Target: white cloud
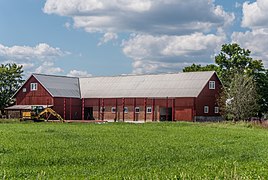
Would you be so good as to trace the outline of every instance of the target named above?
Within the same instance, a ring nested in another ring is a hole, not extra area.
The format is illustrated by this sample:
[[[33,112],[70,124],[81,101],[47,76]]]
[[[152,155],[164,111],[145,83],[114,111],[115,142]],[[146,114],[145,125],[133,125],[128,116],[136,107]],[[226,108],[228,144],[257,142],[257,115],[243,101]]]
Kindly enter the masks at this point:
[[[90,74],[86,71],[72,70],[67,74],[67,76],[74,77],[90,77],[93,75],[91,74]]]
[[[42,65],[41,64],[38,68],[37,67],[35,71],[36,73],[51,74],[55,74],[60,73],[65,71],[59,67],[54,67],[54,63],[52,62],[43,62]]]
[[[34,47],[26,46],[16,46],[8,47],[1,44],[0,45],[0,57],[1,59],[5,58],[16,59],[25,59],[30,60],[35,58],[36,59],[45,59],[57,57],[62,56],[67,53],[62,51],[58,48],[54,48],[45,43],[40,43]]]
[[[209,1],[191,0],[186,1],[184,0],[108,0],[72,0],[68,1],[62,0],[47,0],[44,7],[43,12],[50,14],[57,14],[63,16],[72,17],[74,21],[74,27],[83,28],[88,32],[116,32],[114,33],[123,32],[136,32],[160,34],[185,34],[198,31],[203,32],[208,32],[213,28],[217,28],[231,23],[234,19],[234,14],[225,12],[221,6],[215,6],[213,2]]]
[[[116,33],[108,32],[106,33],[105,33],[98,44],[98,46],[100,46],[110,41],[115,40],[119,37],[118,36]]]
[[[248,49],[252,52],[252,57],[256,59],[262,59],[266,67],[268,66],[268,43],[267,45],[268,39],[268,19],[267,21],[268,13],[268,1],[266,0],[258,0],[256,1],[251,3],[246,1],[243,5],[243,15],[242,26],[250,29],[245,32],[234,32],[232,35],[232,41],[241,45],[241,47]]]
[[[244,32],[234,32],[232,36],[233,43],[234,42],[235,42],[239,44],[244,48],[251,50],[253,58],[263,60],[265,65],[268,66],[268,43],[267,45],[268,39],[268,31],[266,31],[263,29],[256,29],[256,30]]]
[[[247,27],[252,29],[257,28],[267,28],[268,26],[268,22],[267,18],[268,14],[268,1],[266,0],[257,0],[257,1],[252,3],[246,2],[243,5],[243,16],[242,25],[243,27]]]
[[[118,32],[136,33],[122,43],[123,52],[126,56],[133,59],[133,73],[145,73],[169,71],[178,71],[184,66],[198,61],[198,63],[209,63],[214,61],[211,58],[219,47],[226,40],[224,31],[228,26],[232,24],[235,18],[234,13],[225,12],[222,6],[216,6],[213,0],[122,0],[71,0],[67,1],[63,0],[46,0],[43,11],[48,14],[54,14],[73,18],[73,28],[81,28],[90,33],[103,33],[104,35],[98,45],[101,45],[110,41],[118,38]]]
[[[184,65],[190,64],[194,62],[203,63],[213,63],[212,56],[213,55],[220,50],[220,46],[224,43],[226,39],[225,36],[219,36],[211,34],[207,35],[200,33],[194,33],[196,34],[181,36],[169,36],[165,35],[163,36],[141,35],[134,35],[130,40],[123,42],[122,46],[124,54],[129,57],[133,59],[133,73],[141,73],[164,72],[179,71]]]
[[[54,61],[63,56],[70,54],[69,52],[65,52],[63,51],[59,48],[52,47],[49,45],[45,43],[41,43],[33,47],[29,46],[17,46],[17,45],[9,47],[4,45],[0,44],[0,63],[15,63],[19,65],[22,65],[26,75],[33,73],[31,72],[46,73],[56,73],[63,72],[62,68],[54,67]]]

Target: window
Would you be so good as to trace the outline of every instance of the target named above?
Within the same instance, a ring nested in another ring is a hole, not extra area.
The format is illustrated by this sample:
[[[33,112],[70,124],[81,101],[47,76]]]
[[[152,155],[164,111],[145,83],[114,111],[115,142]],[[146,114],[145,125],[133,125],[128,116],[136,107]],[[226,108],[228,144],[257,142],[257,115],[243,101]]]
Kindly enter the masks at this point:
[[[128,113],[128,107],[124,107],[124,113]]]
[[[209,81],[209,89],[215,89],[215,81]]]
[[[147,113],[152,113],[152,107],[147,107]]]
[[[116,113],[116,107],[112,107],[111,110],[112,113]]]
[[[135,107],[135,113],[139,113],[140,112],[140,108],[139,107]]]
[[[215,107],[214,110],[215,113],[219,113],[219,107]]]
[[[28,89],[24,88],[21,90],[25,93],[27,90]]]
[[[32,91],[36,91],[37,89],[37,83],[31,83],[30,86],[30,90]]]
[[[204,106],[204,113],[208,113],[209,111],[209,107],[208,106]]]

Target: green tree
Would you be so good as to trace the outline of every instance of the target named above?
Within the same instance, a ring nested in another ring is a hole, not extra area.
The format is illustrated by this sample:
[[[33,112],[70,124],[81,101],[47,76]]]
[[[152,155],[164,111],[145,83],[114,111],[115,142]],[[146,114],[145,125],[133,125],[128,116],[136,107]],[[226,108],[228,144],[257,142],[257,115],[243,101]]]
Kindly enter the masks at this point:
[[[268,73],[265,69],[263,64],[261,60],[255,60],[249,56],[251,54],[250,50],[241,48],[238,44],[234,43],[235,44],[226,44],[222,45],[221,51],[215,58],[215,64],[211,65],[204,66],[198,65],[193,64],[192,66],[186,67],[182,71],[206,71],[207,69],[216,71],[225,89],[230,90],[230,86],[235,76],[238,74],[246,75],[252,78],[256,86],[256,90],[259,95],[258,102],[260,106],[258,112],[253,112],[260,115],[264,113],[268,112]],[[207,68],[211,66],[211,69]]]
[[[207,66],[202,66],[199,64],[200,65],[193,64],[192,65],[184,68],[183,71],[184,72],[189,72],[204,71],[216,71],[216,73],[219,69],[219,67],[213,64],[205,65]]]
[[[263,64],[261,60],[253,60],[250,56],[251,53],[250,50],[241,48],[238,44],[223,44],[220,54],[215,57],[215,62],[219,68],[217,72],[222,81],[225,88],[229,89],[232,82],[236,74],[243,74],[252,77],[253,82],[256,86],[256,90],[259,95],[257,101],[260,106],[257,113],[255,110],[255,115],[261,116],[268,111],[268,73],[265,69]]]
[[[232,81],[230,82],[228,90],[227,88],[223,89],[223,91],[220,97],[219,101],[221,108],[221,110],[226,117],[227,119],[231,119],[235,121],[241,120],[245,120],[255,115],[255,111],[256,112],[259,110],[258,99],[258,94],[256,89],[256,85],[254,81],[252,76],[249,76],[245,74],[240,73],[236,73],[233,77]]]
[[[238,44],[223,44],[222,47],[220,54],[215,57],[215,62],[219,68],[217,72],[223,83],[225,87],[231,82],[236,73],[246,74],[252,76],[254,81],[257,81],[258,78],[262,77],[261,73],[262,74],[266,74],[264,73],[265,71],[264,66],[261,60],[253,60],[250,56],[250,50],[245,49],[241,48]]]
[[[7,107],[13,103],[14,103],[14,100],[12,99],[11,98],[18,89],[23,81],[22,77],[23,69],[22,71],[22,66],[19,66],[15,64],[1,64],[0,69],[0,109],[2,114],[3,114],[4,108]]]

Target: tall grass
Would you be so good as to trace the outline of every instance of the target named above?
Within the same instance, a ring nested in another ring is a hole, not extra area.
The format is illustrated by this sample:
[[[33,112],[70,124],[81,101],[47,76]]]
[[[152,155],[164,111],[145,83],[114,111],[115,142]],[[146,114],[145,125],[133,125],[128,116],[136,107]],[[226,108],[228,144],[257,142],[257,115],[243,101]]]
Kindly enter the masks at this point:
[[[136,124],[111,123],[107,124],[75,124],[47,123],[28,123],[0,124],[0,178],[5,179],[120,179],[268,179],[268,155],[267,151],[268,143],[268,134],[267,130],[241,124],[236,124],[186,123],[158,123]]]

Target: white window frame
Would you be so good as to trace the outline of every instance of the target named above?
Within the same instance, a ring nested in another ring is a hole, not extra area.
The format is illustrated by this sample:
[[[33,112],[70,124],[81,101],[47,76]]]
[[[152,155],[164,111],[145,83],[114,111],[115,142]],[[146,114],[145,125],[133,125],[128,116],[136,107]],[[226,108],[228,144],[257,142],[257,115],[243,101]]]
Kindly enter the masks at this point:
[[[204,106],[204,113],[207,113],[205,114],[209,113],[209,106]]]
[[[116,113],[116,107],[111,107],[111,111],[112,113]]]
[[[27,91],[27,88],[23,88],[22,91],[24,93],[28,92]]]
[[[214,113],[218,114],[219,112],[219,107],[215,106],[217,107],[214,107]]]
[[[31,83],[30,86],[30,90],[33,91],[37,91],[38,83]]]
[[[134,111],[135,109],[135,113],[140,113],[140,107],[135,107]]]
[[[215,81],[209,81],[209,89],[215,89]]]
[[[128,107],[124,107],[124,113],[128,113]]]
[[[148,113],[152,113],[152,107],[147,107],[146,113],[147,112]],[[150,110],[150,111],[149,112],[149,110]]]

